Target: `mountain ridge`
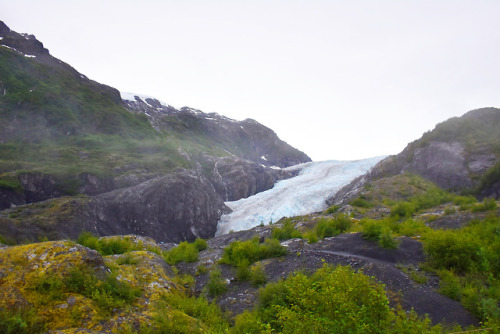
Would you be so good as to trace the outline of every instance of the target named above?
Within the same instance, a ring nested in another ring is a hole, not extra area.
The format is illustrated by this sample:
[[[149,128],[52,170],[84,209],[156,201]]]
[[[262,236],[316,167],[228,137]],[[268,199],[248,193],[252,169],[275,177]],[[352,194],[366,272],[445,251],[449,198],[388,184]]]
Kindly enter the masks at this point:
[[[277,180],[293,176],[280,168],[311,160],[308,156],[280,140],[274,131],[253,120],[238,121],[186,107],[179,110],[151,98],[130,100],[122,99],[119,90],[91,80],[67,64],[51,56],[47,48],[32,35],[20,34],[9,29],[4,23],[0,22],[0,154],[0,227],[0,232],[19,240],[44,237],[44,229],[36,225],[36,219],[28,219],[32,209],[25,204],[48,203],[36,206],[35,210],[45,223],[50,238],[74,238],[83,230],[95,226],[105,212],[111,220],[101,228],[90,228],[96,233],[134,233],[142,228],[128,224],[131,220],[141,225],[140,205],[147,205],[139,198],[120,203],[120,199],[129,198],[131,189],[149,186],[153,189],[162,189],[157,180],[163,180],[166,186],[173,186],[181,197],[188,192],[205,208],[200,215],[189,208],[189,202],[155,202],[158,210],[165,213],[155,220],[157,228],[173,231],[171,236],[163,235],[164,241],[181,241],[185,238],[210,237],[215,228],[220,214],[226,210],[222,201],[243,198],[272,187]],[[42,207],[59,207],[62,196],[74,197],[72,210],[59,212],[60,217]],[[120,215],[120,205],[135,206],[126,217]],[[39,234],[29,233],[28,229],[16,230],[16,226],[24,226],[28,221]],[[185,187],[174,186],[175,182],[166,176],[178,176]],[[198,194],[189,190],[198,187],[203,190],[208,186],[210,191]],[[175,217],[174,210],[184,211],[183,220]],[[21,222],[16,218],[22,210],[25,221]],[[103,195],[114,191],[115,196],[113,200]],[[149,236],[155,236],[153,229],[148,228]],[[177,226],[173,230],[164,226]],[[89,197],[83,200],[78,196]]]

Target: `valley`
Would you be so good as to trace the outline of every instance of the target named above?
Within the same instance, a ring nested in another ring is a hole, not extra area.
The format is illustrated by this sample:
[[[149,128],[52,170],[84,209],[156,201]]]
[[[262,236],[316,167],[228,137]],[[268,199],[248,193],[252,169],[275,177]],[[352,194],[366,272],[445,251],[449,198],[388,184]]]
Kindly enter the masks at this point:
[[[187,107],[177,109],[152,97],[126,93],[88,79],[69,65],[53,57],[34,35],[19,34],[0,21],[0,258],[0,333],[454,333],[471,331],[500,332],[500,109],[490,107],[473,110],[445,121],[411,143],[399,154],[353,161],[312,162],[308,156],[280,139],[271,129],[250,118],[241,121]]]

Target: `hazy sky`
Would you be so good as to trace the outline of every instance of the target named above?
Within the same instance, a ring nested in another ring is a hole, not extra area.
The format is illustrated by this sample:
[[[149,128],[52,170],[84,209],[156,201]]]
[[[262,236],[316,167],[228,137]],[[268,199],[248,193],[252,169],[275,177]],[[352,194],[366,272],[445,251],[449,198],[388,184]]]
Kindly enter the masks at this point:
[[[271,128],[284,140],[308,154],[314,160],[355,159],[400,152],[408,143],[434,127],[437,123],[479,107],[500,107],[500,0],[443,1],[369,0],[362,1],[222,0],[121,1],[91,0],[0,0],[0,17],[12,30],[34,34],[54,56],[68,63],[90,78],[123,91],[151,95],[176,107],[189,106],[207,112],[215,112],[239,120],[252,118]]]

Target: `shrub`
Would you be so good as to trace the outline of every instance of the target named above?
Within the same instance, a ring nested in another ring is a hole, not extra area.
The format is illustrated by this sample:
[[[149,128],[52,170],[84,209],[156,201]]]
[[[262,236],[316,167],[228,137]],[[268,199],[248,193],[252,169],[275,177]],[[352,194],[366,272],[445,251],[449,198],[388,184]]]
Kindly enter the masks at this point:
[[[83,246],[93,249],[97,251],[102,255],[107,255],[124,254],[124,253],[136,250],[142,250],[143,246],[142,242],[137,243],[127,237],[117,237],[99,238],[95,236],[89,232],[82,232],[78,238],[76,242]],[[159,254],[159,251],[155,249],[151,249],[149,250]]]
[[[180,243],[177,247],[163,253],[163,257],[166,262],[171,265],[175,265],[181,262],[185,262],[190,263],[194,262],[198,260],[198,249],[197,245],[193,243],[189,243],[186,241]]]
[[[268,284],[259,290],[257,308],[251,312],[244,312],[236,317],[233,333],[365,333],[399,333],[403,332],[420,333],[441,333],[440,327],[432,327],[429,318],[420,319],[413,311],[408,313],[400,309],[396,310],[390,309],[388,299],[385,293],[384,286],[360,272],[356,273],[351,268],[339,266],[335,268],[325,265],[311,276],[307,276],[302,273],[298,273],[290,276],[284,280]]]
[[[363,195],[360,195],[360,196],[353,200],[350,204],[353,206],[359,207],[362,208],[369,208],[372,206],[366,199]]]
[[[119,308],[132,301],[141,294],[140,289],[132,287],[130,284],[117,280],[116,276],[112,274],[107,275],[105,278],[101,279],[96,276],[91,268],[83,267],[75,267],[67,273],[67,276],[63,277],[58,274],[45,274],[39,277],[33,284],[32,288],[40,294],[45,295],[45,300],[63,300],[66,293],[77,293],[93,300],[103,311],[108,312],[115,308]]]
[[[382,233],[382,225],[377,221],[375,220],[365,219],[361,221],[362,227],[363,229],[362,234],[365,239],[373,241],[377,241],[379,240]]]
[[[222,276],[220,269],[216,268],[210,272],[208,281],[204,288],[205,291],[208,296],[213,297],[218,296],[222,294],[227,291],[227,286],[225,281]]]
[[[325,212],[325,214],[332,214],[336,212],[340,209],[340,206],[338,205],[332,205],[334,206],[330,206]]]
[[[340,333],[365,331],[366,332],[377,332],[386,325],[390,310],[383,286],[367,276],[357,273],[347,267],[341,267],[333,268],[326,265],[310,277],[300,273],[290,277],[282,282],[266,286],[259,293],[261,313],[265,322],[278,332],[296,332],[305,333],[309,332]]]
[[[416,211],[416,206],[413,204],[409,202],[400,202],[395,205],[391,211],[391,216],[395,216],[403,218],[407,217],[411,217]]]
[[[266,274],[264,268],[261,264],[255,264],[257,265],[253,265],[250,269],[250,279],[251,283],[255,286],[259,286],[265,284],[267,281]]]
[[[383,228],[382,230],[378,241],[380,246],[383,248],[392,249],[396,249],[398,245],[398,244],[389,228]]]
[[[453,270],[458,273],[475,272],[480,269],[482,263],[486,260],[481,250],[482,245],[478,238],[471,234],[448,230],[439,230],[426,235],[424,241],[424,250],[427,254],[428,260],[433,267],[437,269],[442,269]]]
[[[202,251],[206,249],[207,249],[208,246],[206,241],[204,239],[198,238],[193,243],[195,247],[198,251]]]
[[[277,257],[287,254],[287,249],[280,245],[279,241],[275,239],[266,239],[264,243],[259,243],[259,238],[256,237],[250,240],[242,241],[236,241],[232,243],[224,249],[224,253],[221,260],[221,263],[225,263],[230,265],[237,266],[246,260],[250,264],[266,258]]]
[[[319,220],[315,228],[316,234],[318,238],[323,239],[327,237],[331,237],[342,233],[348,230],[352,224],[350,219],[348,216],[341,214],[343,215],[339,215],[332,219],[323,218]]]
[[[482,202],[472,207],[472,212],[480,212],[494,210],[498,207],[497,206],[495,199],[491,198],[485,198]]]
[[[250,279],[250,263],[248,259],[243,259],[237,264],[236,273],[236,278],[241,281],[245,281]]]
[[[411,218],[404,220],[399,226],[399,232],[401,235],[410,237],[415,236],[421,236],[429,230],[430,230],[430,228],[426,226],[423,222],[415,220]]]
[[[296,229],[295,228],[294,224],[290,221],[286,220],[281,228],[273,228],[272,231],[272,238],[280,240],[280,241],[285,240],[297,238],[302,238],[302,234]]]
[[[308,243],[312,244],[318,242],[318,237],[315,231],[309,231],[304,234],[304,238],[307,239]]]

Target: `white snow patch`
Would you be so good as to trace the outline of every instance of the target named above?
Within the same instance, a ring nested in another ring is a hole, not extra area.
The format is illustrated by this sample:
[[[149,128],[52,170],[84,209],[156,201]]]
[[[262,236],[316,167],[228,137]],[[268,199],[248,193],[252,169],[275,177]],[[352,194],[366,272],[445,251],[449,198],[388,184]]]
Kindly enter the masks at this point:
[[[284,170],[301,170],[298,176],[279,182],[271,189],[241,200],[224,203],[234,212],[222,216],[218,224],[216,236],[225,234],[232,230],[236,231],[249,229],[262,223],[266,224],[271,221],[275,222],[282,218],[308,214],[325,210],[327,206],[325,200],[346,185],[355,178],[365,173],[384,157],[375,157],[367,159],[354,161],[333,161],[311,162],[289,167]]]
[[[261,159],[267,161],[266,157],[265,156],[261,156],[260,160]]]
[[[33,55],[25,54],[24,53],[12,47],[7,46],[2,44],[3,45],[0,45],[1,46],[12,50],[22,55],[23,55],[28,58],[33,58],[37,56]]]
[[[274,166],[270,166],[271,169],[277,170],[281,170],[282,168],[278,166],[272,165]]]
[[[161,103],[160,104],[166,107],[172,107],[172,106],[154,97],[142,94],[138,94],[129,92],[121,92],[120,90],[120,93],[122,100],[136,102],[135,96],[139,97],[141,100],[149,106],[152,107],[149,103],[146,102],[146,99],[150,99],[157,100]]]
[[[0,41],[4,39],[5,38],[0,36]]]

